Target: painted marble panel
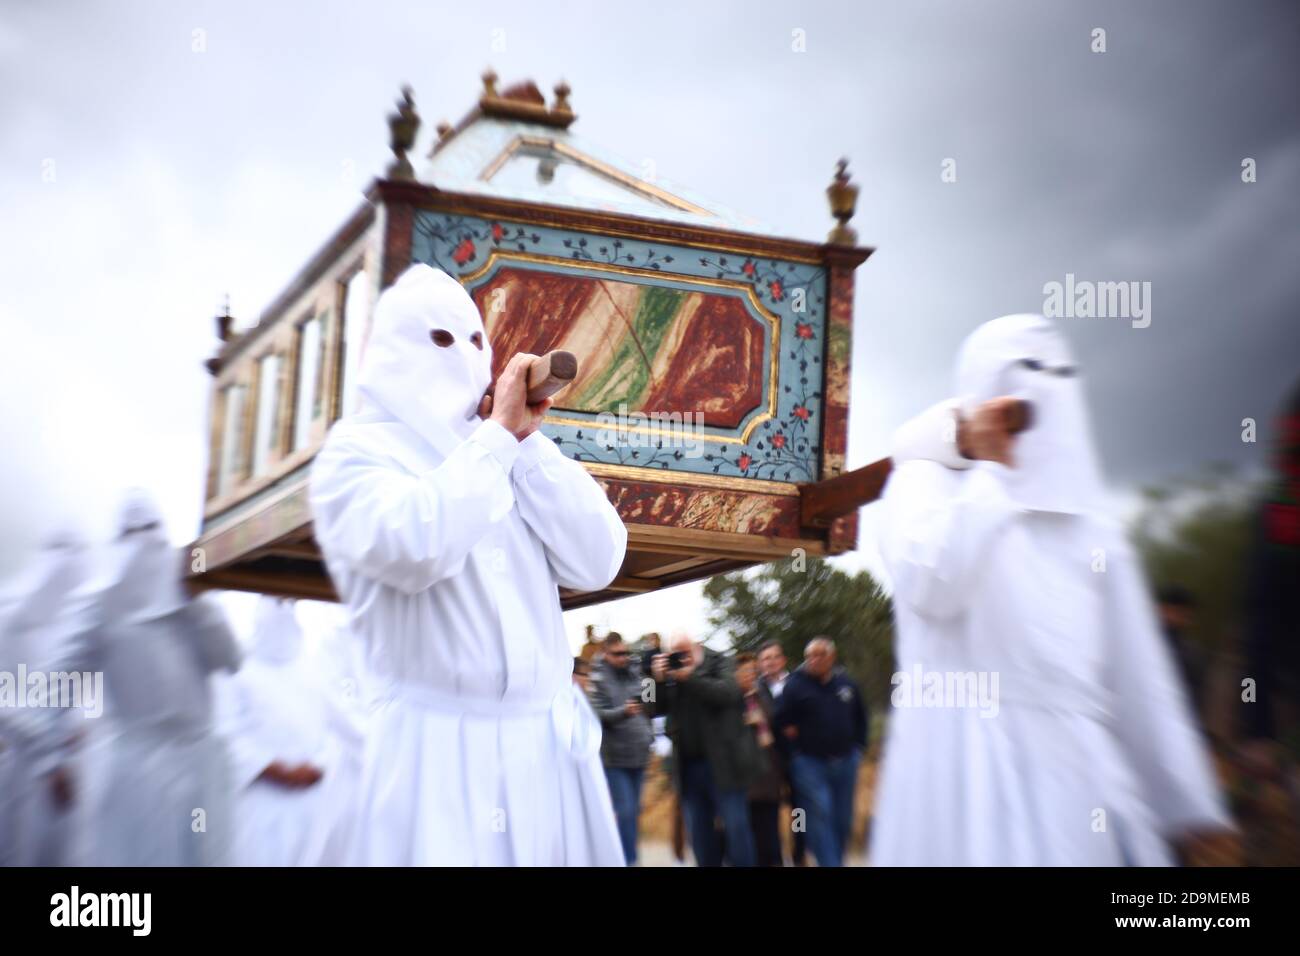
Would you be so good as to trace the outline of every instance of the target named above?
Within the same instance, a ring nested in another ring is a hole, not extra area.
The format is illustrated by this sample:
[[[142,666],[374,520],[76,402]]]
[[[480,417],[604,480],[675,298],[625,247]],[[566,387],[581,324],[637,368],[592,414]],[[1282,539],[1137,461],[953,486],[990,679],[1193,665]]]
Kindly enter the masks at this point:
[[[625,522],[630,523],[737,533],[759,534],[776,537],[798,537],[800,532],[798,498],[791,496],[779,496],[628,481],[606,480],[604,484],[608,496]]]
[[[411,260],[432,264],[461,279],[482,308],[498,363],[523,348],[538,353],[563,346],[582,358],[581,380],[560,396],[562,407],[553,409],[542,428],[569,456],[582,461],[789,483],[821,478],[827,273],[818,265],[719,253],[711,250],[580,233],[569,230],[421,210],[412,222]],[[703,422],[685,447],[673,434],[652,427],[620,435],[601,428],[600,413],[616,412],[621,402],[632,412],[703,413]]]
[[[765,363],[766,324],[751,315],[739,297],[623,281],[504,266],[473,290],[494,348],[494,371],[499,373],[511,355],[523,350],[539,354],[558,348],[570,350],[579,358],[579,377],[559,397],[558,408],[589,413],[629,411],[701,414],[704,424],[735,430],[750,413],[766,405],[765,391],[770,363]]]

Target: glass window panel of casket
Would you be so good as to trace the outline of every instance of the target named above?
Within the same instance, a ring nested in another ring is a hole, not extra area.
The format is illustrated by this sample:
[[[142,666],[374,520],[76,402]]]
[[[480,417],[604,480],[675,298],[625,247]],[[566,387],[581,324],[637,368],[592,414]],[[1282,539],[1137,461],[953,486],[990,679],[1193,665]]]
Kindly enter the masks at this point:
[[[320,411],[321,361],[323,357],[322,346],[322,322],[320,316],[315,316],[300,324],[297,339],[297,387],[294,417],[292,448],[297,450],[307,445],[311,432],[311,428]]]
[[[357,402],[356,377],[367,331],[370,296],[369,279],[365,271],[358,271],[346,284],[343,314],[343,375],[341,397],[341,414],[346,415],[355,410]]]
[[[244,404],[246,385],[234,384],[224,388],[223,407],[223,429],[219,476],[218,481],[218,493],[223,494],[231,490],[240,480],[242,469],[240,459],[244,420]]]
[[[279,417],[279,380],[280,356],[272,352],[259,360],[256,420],[254,435],[252,474],[259,475],[265,472],[277,445]]]

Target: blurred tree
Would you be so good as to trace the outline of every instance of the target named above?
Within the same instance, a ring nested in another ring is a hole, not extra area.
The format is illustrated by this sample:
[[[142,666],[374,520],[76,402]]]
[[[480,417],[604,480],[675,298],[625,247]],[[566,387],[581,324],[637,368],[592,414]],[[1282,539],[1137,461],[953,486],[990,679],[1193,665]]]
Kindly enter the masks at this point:
[[[711,625],[729,634],[736,651],[755,651],[768,640],[779,641],[794,668],[802,659],[804,645],[816,635],[827,635],[836,641],[839,661],[863,690],[874,720],[886,714],[894,669],[892,603],[869,573],[863,570],[851,575],[820,559],[807,559],[803,567],[791,559],[772,563],[755,572],[740,572],[713,577],[704,586]]]
[[[1143,490],[1144,504],[1130,532],[1153,589],[1178,584],[1193,593],[1197,607],[1188,637],[1212,657],[1237,650],[1241,639],[1244,584],[1253,513],[1257,503],[1257,491],[1226,465],[1212,465],[1199,476]]]

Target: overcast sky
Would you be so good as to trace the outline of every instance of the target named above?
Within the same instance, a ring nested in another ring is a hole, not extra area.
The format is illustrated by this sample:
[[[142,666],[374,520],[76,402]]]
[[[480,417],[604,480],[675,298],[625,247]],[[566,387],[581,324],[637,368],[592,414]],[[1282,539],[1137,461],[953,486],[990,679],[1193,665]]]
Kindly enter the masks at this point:
[[[582,136],[797,238],[822,239],[832,224],[823,191],[841,154],[862,190],[854,227],[877,252],[858,272],[849,464],[880,458],[895,425],[947,392],[956,346],[980,322],[1006,312],[1043,310],[1045,283],[1066,279],[1150,282],[1150,327],[1111,317],[1062,320],[1086,371],[1096,434],[1114,490],[1194,472],[1217,460],[1257,469],[1264,447],[1241,442],[1242,418],[1266,423],[1300,370],[1300,6],[1292,2],[969,2],[498,3],[0,2],[0,444],[0,573],[12,572],[50,523],[68,519],[101,538],[120,489],[142,483],[158,492],[178,543],[197,532],[205,464],[208,378],[200,364],[214,349],[211,314],[226,291],[240,320],[249,323],[350,211],[388,158],[385,117],[402,82],[412,83],[423,120],[421,155],[439,119],[457,120],[474,102],[488,64],[508,83],[530,77],[544,90],[566,78]],[[629,632],[701,625],[697,586],[639,598],[569,615],[575,634],[587,620]],[[846,564],[873,566],[870,508],[864,513],[863,553]],[[1244,159],[1255,160],[1257,182],[1242,182]],[[1093,52],[1095,28],[1105,29],[1105,52]],[[956,182],[942,181],[946,160],[955,160]]]

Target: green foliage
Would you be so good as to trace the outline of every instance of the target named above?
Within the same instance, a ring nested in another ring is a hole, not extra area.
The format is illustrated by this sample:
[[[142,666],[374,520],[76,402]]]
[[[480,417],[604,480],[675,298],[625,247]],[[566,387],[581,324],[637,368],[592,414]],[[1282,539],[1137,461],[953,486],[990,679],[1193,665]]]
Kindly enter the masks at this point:
[[[1195,477],[1164,488],[1144,490],[1144,506],[1132,530],[1132,539],[1141,556],[1152,589],[1174,584],[1183,586],[1193,593],[1197,604],[1189,637],[1212,656],[1233,651],[1240,647],[1244,587],[1251,526],[1258,500],[1232,472],[1218,465]]]
[[[767,565],[757,572],[741,572],[713,577],[703,589],[710,606],[709,623],[730,635],[736,651],[755,651],[768,640],[778,640],[794,668],[802,659],[804,645],[815,636],[827,635],[836,642],[839,660],[862,689],[875,716],[886,711],[894,669],[892,603],[867,571],[850,575],[821,559],[806,559],[802,571],[796,562],[788,560]]]

